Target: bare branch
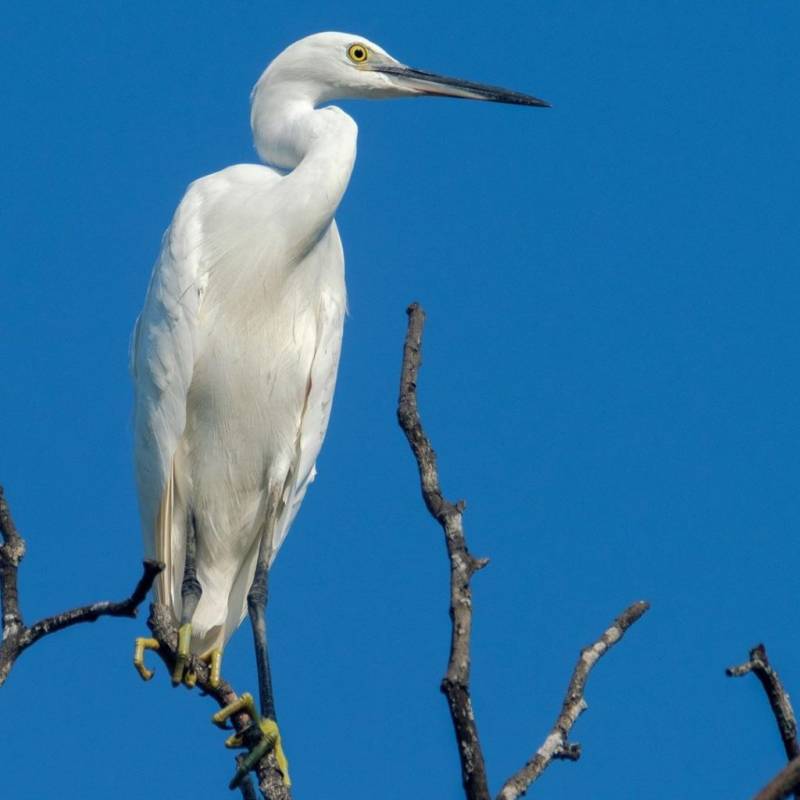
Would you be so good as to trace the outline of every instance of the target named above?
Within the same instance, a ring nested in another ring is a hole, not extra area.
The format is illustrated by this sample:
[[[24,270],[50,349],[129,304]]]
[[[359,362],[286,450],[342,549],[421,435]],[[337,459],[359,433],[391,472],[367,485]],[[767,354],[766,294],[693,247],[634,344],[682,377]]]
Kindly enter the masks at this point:
[[[756,675],[766,694],[776,721],[787,758],[791,761],[800,755],[800,747],[798,743],[796,718],[788,694],[783,686],[778,674],[771,665],[764,644],[758,644],[749,651],[749,660],[743,664],[726,668],[726,674],[730,677],[740,677],[751,672]]]
[[[483,757],[470,695],[470,646],[472,619],[471,576],[488,563],[488,559],[477,559],[468,552],[463,526],[464,501],[453,503],[444,498],[440,485],[436,456],[422,426],[417,403],[417,381],[422,359],[421,352],[425,313],[415,302],[407,310],[409,321],[404,347],[397,414],[399,423],[408,440],[417,463],[423,499],[430,513],[443,527],[450,565],[450,613],[452,624],[450,653],[447,671],[440,687],[447,698],[461,761],[462,780],[467,800],[488,800],[490,796]],[[553,759],[577,761],[580,756],[580,745],[567,742],[572,726],[587,706],[584,696],[585,684],[594,665],[650,607],[645,601],[638,601],[625,610],[595,643],[583,650],[571,678],[561,712],[545,742],[526,765],[506,782],[497,800],[515,800],[526,792],[532,782],[541,775]]]
[[[522,769],[506,781],[496,800],[515,800],[524,794],[530,786],[545,770],[554,758],[577,760],[580,754],[579,746],[567,743],[570,731],[579,717],[588,707],[584,694],[589,674],[601,657],[623,637],[627,629],[642,617],[650,607],[646,601],[639,601],[628,607],[596,641],[583,649],[572,674],[559,716],[544,742]]]
[[[143,564],[143,573],[130,597],[118,602],[102,601],[67,611],[44,619],[32,625],[22,637],[24,647],[28,647],[43,637],[79,623],[93,622],[103,616],[136,618],[138,606],[144,601],[158,574],[163,570],[164,566],[161,562],[146,560]]]
[[[430,513],[443,528],[450,565],[450,614],[452,622],[450,653],[447,670],[440,687],[447,699],[460,755],[462,779],[467,800],[489,800],[489,792],[483,756],[469,690],[472,611],[470,580],[473,574],[489,562],[484,559],[476,559],[469,553],[464,534],[462,517],[465,503],[452,503],[444,498],[440,486],[435,452],[423,429],[418,411],[416,393],[418,372],[421,364],[421,347],[425,313],[416,302],[408,308],[408,329],[404,347],[397,415],[399,423],[409,442],[418,466],[423,499]]]
[[[22,652],[44,637],[76,624],[96,621],[101,616],[126,617],[136,617],[138,607],[144,600],[156,577],[163,569],[163,564],[153,561],[145,561],[142,575],[130,597],[118,602],[103,601],[74,609],[40,620],[28,628],[24,624],[20,608],[18,588],[18,570],[25,553],[26,546],[15,525],[2,487],[0,485],[0,533],[3,541],[0,547],[0,596],[3,612],[3,638],[0,644],[0,687],[4,684],[15,662]]]
[[[800,757],[797,757],[792,760],[759,792],[755,795],[754,800],[782,800],[797,792],[800,787]]]

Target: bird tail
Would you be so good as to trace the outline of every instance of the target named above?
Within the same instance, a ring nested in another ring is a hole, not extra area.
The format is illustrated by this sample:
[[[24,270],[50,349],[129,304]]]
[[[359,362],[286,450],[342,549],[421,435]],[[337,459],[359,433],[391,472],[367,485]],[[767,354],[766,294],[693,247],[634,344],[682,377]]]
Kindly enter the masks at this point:
[[[154,535],[155,551],[155,557],[165,565],[158,577],[155,584],[155,601],[174,609],[174,588],[176,577],[174,573],[174,562],[172,550],[172,530],[174,513],[175,475],[174,461],[169,471],[155,523]]]

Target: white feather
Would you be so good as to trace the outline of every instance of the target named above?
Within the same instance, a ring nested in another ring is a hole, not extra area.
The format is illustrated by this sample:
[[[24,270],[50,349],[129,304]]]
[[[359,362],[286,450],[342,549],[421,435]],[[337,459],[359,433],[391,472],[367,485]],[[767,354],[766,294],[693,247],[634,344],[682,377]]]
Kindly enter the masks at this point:
[[[335,383],[346,303],[341,245],[333,217],[348,184],[355,157],[357,130],[354,121],[337,107],[316,108],[337,97],[375,98],[431,94],[534,105],[544,102],[520,94],[409,69],[372,42],[349,34],[324,32],[294,43],[272,62],[256,84],[251,99],[251,120],[257,152],[274,166],[238,165],[198,180],[189,187],[166,233],[132,342],[132,368],[135,391],[135,460],[146,554],[168,565],[156,586],[156,596],[179,619],[187,526],[193,518],[197,535],[197,573],[203,592],[193,619],[193,651],[223,646],[243,617],[262,534],[272,534],[273,556],[282,544],[315,472],[315,463],[327,427]]]

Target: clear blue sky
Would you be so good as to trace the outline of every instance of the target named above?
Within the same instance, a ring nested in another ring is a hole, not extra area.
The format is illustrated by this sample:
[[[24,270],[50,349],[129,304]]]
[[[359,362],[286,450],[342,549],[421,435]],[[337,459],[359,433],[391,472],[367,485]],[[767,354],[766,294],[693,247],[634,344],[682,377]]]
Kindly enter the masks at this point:
[[[588,711],[574,730],[586,753],[579,764],[555,763],[532,796],[610,798],[747,797],[784,761],[777,734],[755,679],[727,680],[722,671],[762,638],[787,683],[800,697],[800,638],[797,617],[800,349],[798,247],[800,8],[796,2],[523,2],[506,4],[232,3],[6,3],[0,30],[2,210],[1,475],[30,548],[20,581],[29,620],[80,602],[126,595],[139,573],[140,545],[132,473],[127,342],[164,229],[188,182],[231,163],[255,160],[248,124],[248,91],[268,61],[291,40],[326,28],[362,33],[412,65],[532,92],[553,102],[552,111],[441,100],[345,103],[360,125],[358,164],[338,217],[347,256],[350,309],[337,396],[317,480],[274,569],[270,625],[278,709],[299,798],[458,798],[460,773],[445,704],[437,689],[448,651],[447,572],[441,534],[421,505],[414,465],[393,417],[406,304],[418,298],[430,314],[420,400],[450,497],[468,499],[467,530],[474,551],[493,562],[475,581],[474,697],[493,789],[538,746],[554,718],[577,651],[633,599],[648,598],[654,609],[591,676]],[[23,656],[0,695],[3,780],[15,799],[225,796],[232,760],[208,719],[213,706],[171,686],[162,667],[148,685],[131,668],[132,639],[144,631],[144,621],[104,621],[50,638]],[[225,673],[242,690],[256,687],[250,633],[244,626],[228,651]]]

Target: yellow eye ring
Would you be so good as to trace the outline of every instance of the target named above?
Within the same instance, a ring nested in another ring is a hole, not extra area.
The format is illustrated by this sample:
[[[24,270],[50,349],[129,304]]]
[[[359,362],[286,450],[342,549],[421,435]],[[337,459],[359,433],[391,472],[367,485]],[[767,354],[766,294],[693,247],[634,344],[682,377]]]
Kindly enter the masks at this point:
[[[368,58],[368,48],[364,45],[359,43],[355,43],[350,45],[347,51],[348,58],[354,63],[359,64],[366,62]]]

